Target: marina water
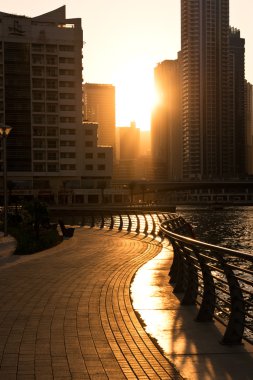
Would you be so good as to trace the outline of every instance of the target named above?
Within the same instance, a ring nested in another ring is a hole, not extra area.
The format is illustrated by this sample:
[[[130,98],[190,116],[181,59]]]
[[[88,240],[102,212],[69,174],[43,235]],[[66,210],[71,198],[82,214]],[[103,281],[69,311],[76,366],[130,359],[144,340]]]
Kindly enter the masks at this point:
[[[213,244],[253,254],[253,206],[248,206],[246,207],[230,207],[219,209],[200,208],[192,207],[177,207],[177,213],[185,218],[185,220],[193,226],[197,241],[200,240]]]

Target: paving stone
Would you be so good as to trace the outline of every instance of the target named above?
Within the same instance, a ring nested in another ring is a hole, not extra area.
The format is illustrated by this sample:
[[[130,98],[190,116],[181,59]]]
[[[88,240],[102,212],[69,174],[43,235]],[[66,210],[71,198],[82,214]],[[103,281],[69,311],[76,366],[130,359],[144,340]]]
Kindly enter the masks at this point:
[[[172,379],[175,373],[170,363],[152,343],[140,324],[133,309],[130,297],[131,281],[138,268],[161,252],[161,244],[151,239],[140,239],[138,235],[105,230],[81,228],[75,232],[74,237],[51,249],[28,257],[21,257],[17,260],[10,260],[0,267],[0,296],[3,301],[0,313],[0,347],[3,351],[2,364],[0,371],[0,380],[29,380],[92,379],[96,380],[147,379]]]

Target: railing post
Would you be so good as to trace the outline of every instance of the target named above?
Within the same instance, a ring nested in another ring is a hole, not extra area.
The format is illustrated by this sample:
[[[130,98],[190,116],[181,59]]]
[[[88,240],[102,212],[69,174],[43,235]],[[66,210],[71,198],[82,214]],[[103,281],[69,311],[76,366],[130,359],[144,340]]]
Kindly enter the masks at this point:
[[[197,257],[200,267],[202,273],[203,283],[203,292],[201,304],[197,316],[195,320],[198,322],[210,322],[213,320],[216,300],[215,287],[214,280],[211,271],[206,262],[206,260],[199,251],[195,247],[194,252],[196,257]]]
[[[145,221],[145,226],[143,232],[146,236],[147,235],[148,229],[148,223],[147,218],[145,213],[142,213]]]
[[[101,213],[101,220],[100,229],[103,229],[104,227],[105,222],[104,215],[105,214]]]
[[[193,259],[191,255],[192,252],[188,252],[188,250],[181,242],[181,248],[183,252],[184,256],[184,264],[185,268],[184,273],[184,295],[181,301],[182,306],[183,305],[194,305],[196,301],[198,293],[198,274],[194,264]]]
[[[185,284],[184,280],[185,274],[184,258],[182,252],[181,253],[181,248],[178,243],[178,242],[173,239],[171,239],[171,241],[176,259],[175,264],[175,270],[173,276],[173,278],[171,278],[171,282],[173,281],[175,284],[173,291],[173,293],[180,293],[184,292],[185,288]]]
[[[140,215],[136,214],[137,224],[135,232],[139,234],[140,230],[140,221],[139,216]]]
[[[152,220],[152,226],[151,235],[155,237],[156,235],[156,225],[153,214],[151,213],[150,212],[150,216]]]
[[[109,229],[113,229],[114,225],[114,218],[112,214],[110,216],[110,224]]]
[[[119,227],[118,229],[120,232],[123,228],[123,220],[121,212],[119,215],[120,221]]]
[[[132,227],[132,223],[131,216],[128,214],[127,213],[128,219],[128,224],[127,231],[130,232],[131,232]]]
[[[225,345],[230,345],[241,344],[243,336],[244,331],[245,319],[245,304],[239,282],[238,281],[233,271],[228,265],[222,254],[216,253],[219,263],[220,263],[226,277],[229,288],[231,301],[231,307],[229,319],[224,336],[221,343]]]
[[[94,213],[92,213],[91,218],[91,226],[89,227],[93,228],[95,225],[95,218]]]

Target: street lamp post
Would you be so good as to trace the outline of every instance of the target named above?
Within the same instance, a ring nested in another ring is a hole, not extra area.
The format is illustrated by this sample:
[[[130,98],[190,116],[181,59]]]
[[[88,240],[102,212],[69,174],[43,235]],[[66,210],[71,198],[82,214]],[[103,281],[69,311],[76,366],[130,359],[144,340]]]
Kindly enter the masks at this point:
[[[9,126],[2,124],[0,124],[0,137],[2,138],[3,144],[3,182],[4,202],[4,236],[8,236],[7,227],[7,213],[8,203],[7,184],[7,164],[6,145],[6,140],[12,128]]]

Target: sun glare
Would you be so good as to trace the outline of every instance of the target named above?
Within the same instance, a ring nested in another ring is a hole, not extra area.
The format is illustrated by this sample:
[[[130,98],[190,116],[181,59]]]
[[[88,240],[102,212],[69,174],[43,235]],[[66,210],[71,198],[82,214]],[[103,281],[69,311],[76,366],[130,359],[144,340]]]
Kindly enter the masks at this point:
[[[136,121],[136,127],[142,130],[150,130],[151,114],[155,101],[155,95],[153,75],[154,68],[153,65],[149,64],[144,60],[136,60],[138,61],[126,63],[117,74],[115,79],[116,95],[116,122],[118,127],[129,126],[131,121]]]

